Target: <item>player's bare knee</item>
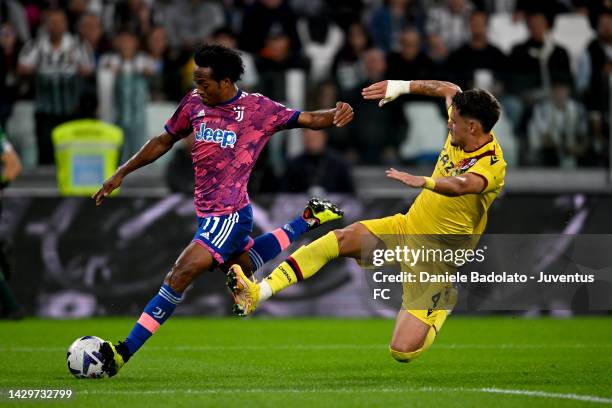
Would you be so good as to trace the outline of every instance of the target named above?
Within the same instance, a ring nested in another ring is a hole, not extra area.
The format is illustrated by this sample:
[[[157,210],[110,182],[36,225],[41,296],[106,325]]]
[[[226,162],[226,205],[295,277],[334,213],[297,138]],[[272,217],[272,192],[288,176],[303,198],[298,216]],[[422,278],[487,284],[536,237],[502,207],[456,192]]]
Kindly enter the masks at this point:
[[[349,254],[350,246],[348,234],[346,229],[338,229],[333,231],[337,239],[338,243],[338,251],[339,255],[344,256],[348,255]]]
[[[356,224],[352,224],[342,229],[333,230],[338,242],[339,255],[344,256],[359,256],[359,239],[358,235],[355,230]]]
[[[345,239],[345,233],[344,229],[337,229],[332,231],[336,237],[338,244],[339,250],[341,250],[343,244]]]
[[[195,265],[190,263],[185,265],[183,265],[177,263],[173,267],[171,271],[166,275],[165,283],[169,285],[172,289],[178,292],[183,292],[193,281],[202,271]]]

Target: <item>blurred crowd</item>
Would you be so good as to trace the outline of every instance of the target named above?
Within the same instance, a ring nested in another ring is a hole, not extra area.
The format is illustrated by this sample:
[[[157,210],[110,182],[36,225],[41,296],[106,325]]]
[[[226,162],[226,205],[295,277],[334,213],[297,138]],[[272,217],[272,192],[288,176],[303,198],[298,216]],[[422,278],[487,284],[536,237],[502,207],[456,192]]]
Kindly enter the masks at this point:
[[[220,43],[241,51],[247,71],[239,86],[248,91],[257,91],[284,102],[287,97],[287,73],[296,69],[306,73],[307,110],[334,106],[335,100],[346,100],[355,108],[355,121],[345,129],[333,129],[307,142],[298,165],[286,169],[296,181],[305,179],[298,173],[309,167],[308,175],[318,174],[325,182],[326,167],[346,168],[345,164],[386,165],[432,160],[431,155],[411,156],[401,150],[407,136],[429,138],[429,134],[414,135],[414,116],[406,112],[427,100],[410,95],[379,110],[376,104],[361,100],[361,87],[383,79],[436,79],[453,81],[465,89],[475,86],[487,88],[501,100],[517,151],[517,164],[566,167],[607,165],[609,160],[609,92],[612,67],[612,3],[608,0],[172,0],[0,0],[0,124],[4,127],[17,99],[33,99],[35,107],[35,123],[39,165],[54,163],[50,132],[58,124],[79,117],[110,117],[125,133],[124,157],[136,151],[145,137],[146,105],[152,101],[179,101],[192,85],[192,48],[203,41]],[[568,50],[553,39],[551,33],[561,16],[574,16],[576,21],[585,21],[591,37],[580,50]],[[508,32],[493,30],[492,20],[502,21],[506,15]],[[524,27],[524,34],[513,37],[515,27]],[[444,106],[438,106],[439,116],[445,120]]]

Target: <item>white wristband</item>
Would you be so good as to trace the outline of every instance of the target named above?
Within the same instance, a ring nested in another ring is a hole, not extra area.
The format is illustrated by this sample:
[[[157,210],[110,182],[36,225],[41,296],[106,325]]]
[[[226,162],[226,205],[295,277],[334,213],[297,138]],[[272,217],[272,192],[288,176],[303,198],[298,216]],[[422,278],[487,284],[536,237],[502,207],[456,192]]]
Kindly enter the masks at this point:
[[[385,98],[379,102],[379,107],[387,103],[392,101],[398,97],[403,94],[410,94],[411,81],[393,80],[388,80],[386,89]]]

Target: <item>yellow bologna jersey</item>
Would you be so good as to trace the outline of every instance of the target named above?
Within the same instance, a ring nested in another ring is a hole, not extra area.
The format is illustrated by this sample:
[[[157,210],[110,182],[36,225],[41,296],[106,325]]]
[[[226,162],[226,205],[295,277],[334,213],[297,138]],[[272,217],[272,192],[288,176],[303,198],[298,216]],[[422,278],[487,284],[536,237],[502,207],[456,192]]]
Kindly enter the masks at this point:
[[[407,214],[407,221],[410,232],[414,234],[482,234],[486,225],[488,208],[500,192],[504,184],[505,171],[506,165],[501,148],[492,132],[493,138],[490,142],[473,152],[465,152],[461,148],[451,145],[451,138],[449,134],[437,161],[435,168],[431,177],[436,178],[461,175],[467,173],[473,173],[482,176],[486,181],[486,186],[481,193],[450,197],[425,189],[419,194]]]

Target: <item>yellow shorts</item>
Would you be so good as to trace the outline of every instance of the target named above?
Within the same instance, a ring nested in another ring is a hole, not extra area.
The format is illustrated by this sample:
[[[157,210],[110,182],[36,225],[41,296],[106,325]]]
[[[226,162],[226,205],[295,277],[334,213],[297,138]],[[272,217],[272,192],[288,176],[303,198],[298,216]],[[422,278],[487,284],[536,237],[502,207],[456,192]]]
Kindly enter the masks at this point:
[[[421,282],[403,283],[402,309],[408,311],[420,320],[433,327],[437,321],[440,327],[455,304],[457,299],[457,292],[451,283],[442,283]],[[465,245],[465,240],[453,240],[449,241],[446,237],[430,235],[419,235],[412,232],[407,220],[407,214],[396,214],[385,218],[360,221],[367,229],[383,243],[386,248],[394,249],[396,246],[412,248],[454,248]],[[441,261],[430,262],[420,261],[413,264],[401,263],[402,272],[412,272],[418,277],[420,272],[427,272],[431,274],[442,274],[446,272],[453,272],[456,267],[447,264]]]
[[[449,310],[442,309],[432,310],[430,314],[427,310],[405,310],[406,312],[411,314],[424,323],[434,328],[436,334],[439,332],[450,312]]]

